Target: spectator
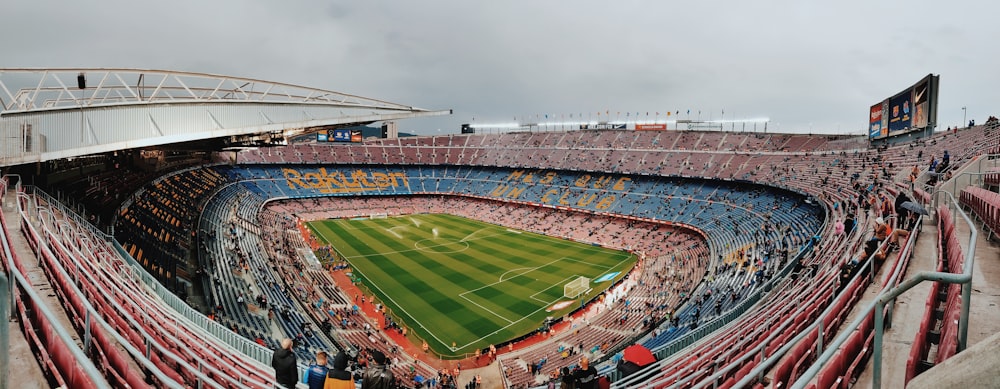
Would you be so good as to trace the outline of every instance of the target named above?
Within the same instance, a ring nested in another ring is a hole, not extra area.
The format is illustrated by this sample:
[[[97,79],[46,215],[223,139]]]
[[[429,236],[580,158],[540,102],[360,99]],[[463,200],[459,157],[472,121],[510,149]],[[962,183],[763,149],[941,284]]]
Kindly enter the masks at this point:
[[[894,209],[897,216],[897,220],[900,221],[900,225],[909,220],[910,211],[902,207],[902,204],[906,202],[912,202],[912,199],[905,194],[904,191],[900,191],[897,196],[894,202]]]
[[[883,250],[879,250],[879,246],[880,242],[877,238],[873,238],[866,241],[864,249],[864,256],[862,260],[872,257],[876,261],[876,265],[881,265],[886,258],[886,252]]]
[[[392,372],[386,367],[386,356],[381,352],[377,350],[373,350],[370,354],[374,365],[367,368],[363,374],[362,379],[361,389],[389,389],[393,388],[394,376]]]
[[[853,231],[856,223],[855,218],[853,213],[848,213],[843,224],[844,224],[844,230],[846,234],[850,235]]]
[[[942,172],[948,168],[950,163],[950,158],[949,151],[945,150],[940,164],[938,165],[937,172]]]
[[[563,367],[560,372],[560,389],[570,389],[574,388],[574,378],[570,371],[568,367]]]
[[[342,350],[334,357],[333,368],[328,371],[323,389],[356,389],[351,373],[346,370],[349,362],[349,357]]]
[[[292,350],[293,343],[291,339],[285,338],[280,342],[281,348],[275,351],[273,355],[271,364],[275,371],[275,379],[279,387],[290,389],[294,388],[297,382],[298,378],[297,368],[295,356]]]
[[[306,381],[308,384],[310,389],[323,389],[328,370],[327,365],[327,352],[319,351],[316,355],[314,364],[309,365],[306,375]]]
[[[897,248],[899,245],[899,238],[902,237],[905,241],[909,236],[909,232],[901,228],[892,229],[884,220],[884,219],[880,217],[875,220],[875,237],[880,241],[889,239],[891,244],[895,245]]]
[[[574,372],[575,389],[597,389],[597,370],[593,367],[589,365],[589,360],[585,355],[580,362],[580,369]]]

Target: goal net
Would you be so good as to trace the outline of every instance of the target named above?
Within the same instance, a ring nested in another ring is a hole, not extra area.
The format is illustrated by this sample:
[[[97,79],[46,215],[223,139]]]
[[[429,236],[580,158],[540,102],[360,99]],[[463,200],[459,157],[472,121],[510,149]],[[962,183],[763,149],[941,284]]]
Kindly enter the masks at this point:
[[[371,219],[386,219],[388,215],[386,214],[388,213],[376,213],[369,215],[370,220]]]
[[[564,296],[567,298],[575,298],[582,294],[586,292],[590,289],[589,284],[591,279],[581,276],[569,282],[564,285]]]

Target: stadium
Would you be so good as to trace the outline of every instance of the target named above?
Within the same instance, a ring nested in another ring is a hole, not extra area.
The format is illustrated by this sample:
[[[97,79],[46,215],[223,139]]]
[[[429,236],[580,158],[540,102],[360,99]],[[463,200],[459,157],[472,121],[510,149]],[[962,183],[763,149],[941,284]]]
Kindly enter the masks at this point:
[[[12,385],[33,381],[37,387],[273,388],[277,384],[271,356],[286,337],[294,340],[299,386],[317,352],[346,352],[358,364],[384,353],[399,387],[544,387],[589,360],[605,385],[618,388],[804,387],[997,385],[997,231],[1000,226],[1000,125],[994,117],[978,125],[935,132],[937,76],[931,75],[872,107],[868,136],[854,136],[695,128],[719,123],[652,119],[613,119],[567,124],[523,123],[501,132],[471,125],[458,134],[397,137],[406,119],[452,113],[308,87],[234,76],[158,70],[69,68],[0,70],[3,192],[3,313],[12,319],[3,336]],[[381,134],[366,137],[359,126],[381,124]]]

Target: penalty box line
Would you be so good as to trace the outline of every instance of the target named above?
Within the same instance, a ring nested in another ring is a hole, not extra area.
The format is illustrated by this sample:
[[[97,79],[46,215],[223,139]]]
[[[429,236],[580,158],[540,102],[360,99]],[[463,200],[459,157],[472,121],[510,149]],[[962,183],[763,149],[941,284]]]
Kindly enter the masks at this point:
[[[458,296],[507,322],[511,325],[519,321],[524,319],[524,317],[517,320],[512,320],[474,301],[466,295],[482,289],[494,286],[510,280],[516,277],[523,276],[537,270],[542,267],[565,260],[587,263],[582,261],[577,260],[567,257],[562,257],[536,267],[526,268],[521,268],[526,270],[506,280],[502,279],[503,274],[498,281],[473,289],[460,293]],[[576,275],[562,279],[559,284],[551,285],[528,296],[528,298],[542,303],[547,305],[555,302],[562,298],[561,296],[553,300],[544,300],[537,297],[539,295],[550,289],[554,286],[565,284],[567,280],[580,275]]]
[[[550,305],[563,298],[563,296],[558,297],[550,301],[540,299],[535,296],[551,288],[551,286],[530,296],[531,299],[544,303],[545,304],[534,311],[514,321],[512,321],[472,301],[464,295],[472,292],[504,282],[502,274],[500,279],[496,282],[474,289],[459,294],[459,296],[471,302],[506,321],[511,324],[499,328],[491,333],[474,340],[464,345],[457,347],[457,349],[462,349],[479,342],[524,320],[538,312],[548,308]],[[564,260],[573,261],[590,265],[596,267],[600,267],[609,270],[618,265],[613,265],[605,267],[567,257],[562,257],[547,263],[531,268],[521,268],[528,270],[513,276],[516,277],[529,273],[541,267]],[[580,276],[577,275],[565,278],[561,281],[564,285],[567,279]]]
[[[513,277],[503,280],[503,275],[500,276],[501,279],[495,282],[484,285],[477,288],[468,290],[457,295],[460,297],[495,316],[508,323],[507,326],[502,327],[501,330],[509,327],[522,320],[528,316],[524,316],[516,320],[512,320],[500,314],[495,312],[491,309],[487,308],[467,297],[465,295],[505,282],[532,272],[544,266],[547,266],[567,258],[568,257],[561,257],[563,258],[556,259],[544,264],[533,267],[523,268],[528,270]],[[535,294],[543,292],[553,286],[550,286]],[[533,295],[528,298],[534,298]],[[481,337],[477,342],[482,339]]]

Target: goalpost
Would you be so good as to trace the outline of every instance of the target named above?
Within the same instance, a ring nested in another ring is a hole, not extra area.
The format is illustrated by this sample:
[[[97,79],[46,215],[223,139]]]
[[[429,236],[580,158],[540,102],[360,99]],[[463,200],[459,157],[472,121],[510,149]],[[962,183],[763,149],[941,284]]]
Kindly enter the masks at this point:
[[[388,216],[388,214],[386,213],[375,213],[369,215],[369,219],[386,219]]]
[[[582,294],[586,293],[590,288],[590,279],[585,277],[581,276],[569,282],[564,285],[564,297],[569,298],[575,298]]]

